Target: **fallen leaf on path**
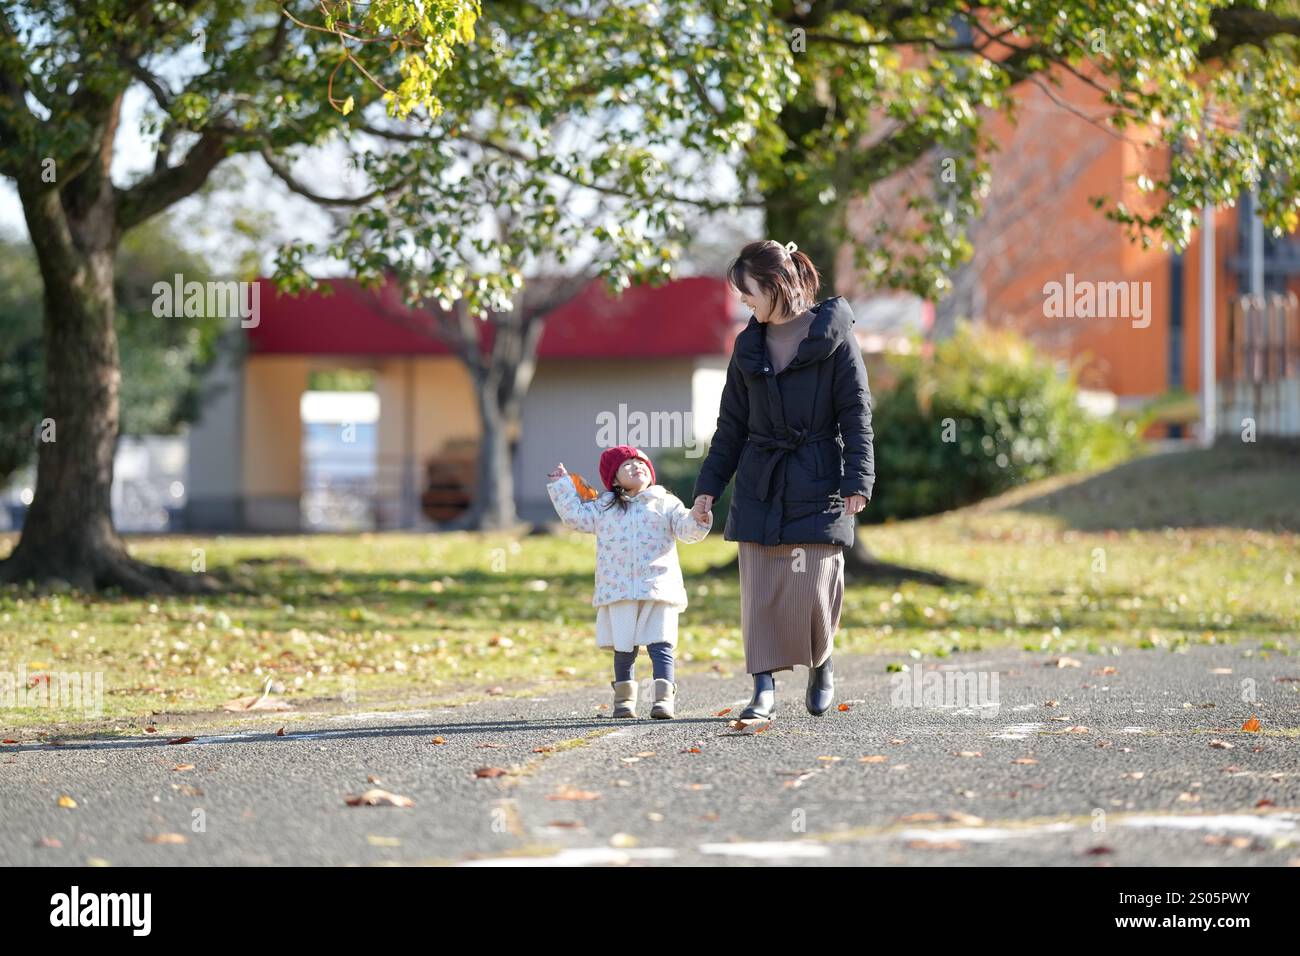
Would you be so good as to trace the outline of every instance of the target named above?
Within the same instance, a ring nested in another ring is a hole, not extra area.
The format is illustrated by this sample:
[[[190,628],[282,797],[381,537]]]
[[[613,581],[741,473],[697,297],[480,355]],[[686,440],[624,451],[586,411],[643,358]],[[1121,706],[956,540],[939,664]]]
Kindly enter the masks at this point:
[[[485,779],[499,777],[508,773],[504,768],[496,767],[481,767],[474,771],[475,777]]]
[[[62,848],[62,842],[56,837],[41,837],[37,842],[36,846],[43,848]]]
[[[431,743],[438,745],[445,744],[446,740],[441,736],[436,736],[432,738]]]
[[[1234,848],[1243,849],[1248,848],[1252,842],[1252,838],[1243,836],[1229,837],[1224,835],[1208,834],[1203,838],[1203,842],[1207,845],[1214,846],[1230,846]]]
[[[194,769],[195,765],[191,764],[178,764],[172,768],[172,772],[182,772],[192,770]]]
[[[1261,729],[1260,721],[1256,717],[1252,717],[1242,725],[1241,730],[1247,732],[1259,732]]]
[[[545,799],[552,800],[577,801],[587,801],[596,800],[601,798],[601,794],[597,792],[588,791],[566,786],[559,789],[556,793],[547,795]]]
[[[194,736],[183,736],[166,741],[168,745],[182,744],[190,742],[196,739]]]
[[[152,835],[145,838],[146,842],[159,845],[175,845],[184,844],[189,841],[185,835],[177,833],[161,833],[163,834]]]
[[[275,735],[281,737],[285,736],[285,727],[282,726],[277,730]]]
[[[1218,749],[1233,749],[1235,745],[1225,741],[1215,739],[1210,741],[1209,746]]]
[[[983,753],[979,751],[958,751],[956,752],[952,752],[952,755],[965,758],[983,757]]]
[[[72,809],[73,808],[77,808],[78,804],[72,797],[66,795],[62,795],[57,799],[57,804],[59,807]]]
[[[884,755],[864,755],[859,758],[859,762],[868,763],[880,763],[888,761],[888,757]]]
[[[842,703],[838,705],[838,711],[843,712],[849,711],[852,709],[850,705],[846,703]]]
[[[728,727],[738,732],[748,732],[747,728],[756,728],[752,731],[756,733],[762,732],[770,728],[774,722],[774,718],[756,718],[743,719],[737,718],[727,722]]]
[[[1024,765],[1035,765],[1039,762],[1033,758],[1021,757],[1023,758],[1017,758],[1011,761],[1013,764]]]
[[[1081,662],[1070,657],[1062,656],[1063,657],[1054,658],[1048,661],[1046,666],[1054,666],[1058,668],[1073,667],[1081,667]]]
[[[409,798],[376,788],[368,790],[359,796],[349,796],[344,799],[349,806],[393,806],[403,808],[415,807],[415,802]]]
[[[367,835],[367,843],[372,846],[391,847],[396,847],[401,846],[401,842],[400,838],[375,835]]]
[[[920,839],[914,839],[907,842],[905,847],[913,849],[940,850],[952,851],[953,850],[961,850],[965,848],[963,843],[955,840],[935,841]]]
[[[733,708],[729,707],[715,713],[714,716],[719,717],[725,716],[732,712]]]

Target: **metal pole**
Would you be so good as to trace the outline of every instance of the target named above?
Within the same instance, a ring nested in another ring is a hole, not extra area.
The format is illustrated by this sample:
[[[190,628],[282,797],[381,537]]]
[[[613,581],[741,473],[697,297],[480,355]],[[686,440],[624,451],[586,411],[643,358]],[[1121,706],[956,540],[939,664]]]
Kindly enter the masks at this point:
[[[1215,306],[1216,287],[1215,278],[1215,237],[1214,206],[1208,202],[1201,209],[1200,313],[1201,417],[1202,425],[1200,444],[1207,448],[1213,446],[1217,429],[1217,406],[1215,356],[1216,349]]]

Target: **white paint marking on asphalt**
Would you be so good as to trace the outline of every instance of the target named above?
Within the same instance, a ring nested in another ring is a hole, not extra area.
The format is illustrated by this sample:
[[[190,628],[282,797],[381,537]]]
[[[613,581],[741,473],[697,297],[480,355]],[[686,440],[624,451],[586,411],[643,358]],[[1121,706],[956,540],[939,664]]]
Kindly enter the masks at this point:
[[[1003,728],[1001,732],[989,735],[993,739],[1022,740],[1044,728],[1045,724],[1035,722],[1031,723],[1013,724]]]
[[[502,857],[463,861],[455,865],[465,867],[476,867],[491,866],[514,867],[587,866],[597,864],[626,864],[635,859],[673,859],[677,852],[670,848],[621,849],[606,847],[564,849],[555,855],[534,857]]]
[[[699,845],[699,851],[705,854],[739,856],[757,859],[823,858],[829,855],[829,850],[826,846],[808,842],[786,841],[782,842],[718,843],[707,843]]]
[[[347,713],[347,714],[331,715],[329,719],[337,721],[344,720],[361,720],[365,719],[396,720],[411,718],[421,718],[434,716],[435,711],[429,710],[416,710],[412,711],[380,712]]]
[[[979,828],[911,829],[902,831],[896,836],[900,839],[939,842],[956,839],[971,842],[989,842],[1018,837],[1070,831],[1079,829],[1078,825],[1067,822],[1060,822],[1031,827],[1010,829],[1006,828]]]
[[[1138,726],[1123,727],[1118,733],[1131,734],[1141,734],[1146,732],[1145,728]]]
[[[1190,816],[1166,815],[1137,816],[1121,818],[1119,822],[1124,826],[1185,829],[1228,830],[1244,832],[1260,836],[1268,836],[1295,831],[1300,814],[1280,814],[1265,816],[1243,814],[1225,815]]]

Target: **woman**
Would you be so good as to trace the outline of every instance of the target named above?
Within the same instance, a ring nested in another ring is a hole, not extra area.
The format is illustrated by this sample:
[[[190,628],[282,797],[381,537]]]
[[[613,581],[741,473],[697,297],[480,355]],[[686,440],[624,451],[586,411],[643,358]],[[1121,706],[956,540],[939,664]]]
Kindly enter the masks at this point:
[[[739,542],[742,620],[747,672],[754,676],[754,692],[741,720],[771,718],[775,705],[775,672],[810,667],[805,701],[808,712],[819,716],[829,710],[834,697],[831,651],[842,607],[844,548],[853,546],[854,516],[867,505],[874,481],[870,396],[865,366],[851,328],[855,318],[842,296],[813,303],[820,280],[812,261],[791,243],[786,247],[770,240],[748,244],[728,269],[728,278],[754,316],[734,341],[715,434],[693,491],[695,510],[703,519],[734,474],[736,481],[723,539]]]

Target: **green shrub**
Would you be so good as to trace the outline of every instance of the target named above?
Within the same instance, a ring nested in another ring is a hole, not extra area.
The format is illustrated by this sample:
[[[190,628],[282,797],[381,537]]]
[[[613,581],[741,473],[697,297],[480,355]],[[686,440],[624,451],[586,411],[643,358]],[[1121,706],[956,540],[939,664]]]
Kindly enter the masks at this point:
[[[1099,466],[1127,457],[1134,450],[1135,438],[1116,422],[1096,419],[1079,407],[1074,377],[1061,378],[1047,358],[1014,333],[962,325],[954,336],[936,345],[930,355],[900,355],[889,360],[893,386],[872,396],[876,479],[872,502],[863,516],[867,521],[920,516],[959,507],[1006,490],[1018,484],[1077,469]]]
[[[707,446],[700,446],[699,457],[687,458],[687,449],[662,449],[649,451],[654,464],[657,482],[681,499],[689,509],[694,503],[692,493],[707,452]],[[720,536],[730,503],[732,482],[729,482],[722,495],[713,503],[714,525],[716,531]]]

